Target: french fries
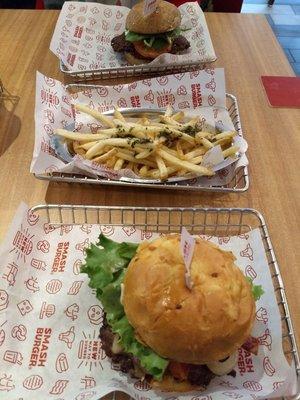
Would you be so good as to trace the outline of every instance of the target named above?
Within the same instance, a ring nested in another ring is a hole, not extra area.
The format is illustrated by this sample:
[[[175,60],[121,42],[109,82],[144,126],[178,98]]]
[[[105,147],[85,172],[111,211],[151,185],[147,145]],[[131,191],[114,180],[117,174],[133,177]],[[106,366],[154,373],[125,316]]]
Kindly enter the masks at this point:
[[[91,116],[101,123],[101,127],[94,134],[74,132],[63,129],[57,129],[55,133],[64,138],[75,153],[95,163],[103,165],[116,171],[123,169],[131,169],[135,174],[144,179],[158,179],[165,180],[173,176],[183,176],[191,173],[198,176],[211,176],[215,173],[209,168],[201,164],[206,153],[216,146],[220,146],[223,153],[224,158],[234,156],[239,149],[233,145],[233,139],[237,132],[231,131],[216,133],[202,131],[199,126],[199,118],[192,118],[187,121],[183,111],[173,113],[172,108],[168,106],[164,114],[154,115],[150,113],[140,114],[137,118],[129,120],[124,113],[115,108],[112,117],[103,114],[82,104],[76,104],[75,109]]]

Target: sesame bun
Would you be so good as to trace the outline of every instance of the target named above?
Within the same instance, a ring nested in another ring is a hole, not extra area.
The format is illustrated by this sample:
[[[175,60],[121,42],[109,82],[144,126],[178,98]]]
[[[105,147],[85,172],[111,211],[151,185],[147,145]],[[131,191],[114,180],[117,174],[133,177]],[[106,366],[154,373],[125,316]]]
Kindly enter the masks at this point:
[[[145,16],[143,13],[144,2],[140,2],[135,5],[131,10],[128,15],[126,21],[126,29],[137,33],[146,34],[155,34],[167,32],[172,30],[180,26],[181,20],[181,15],[177,7],[171,3],[163,0],[161,1],[157,1],[157,6],[156,10],[152,14]]]
[[[236,351],[246,340],[249,336],[252,328],[255,312],[255,304],[250,284],[238,267],[234,264],[235,258],[231,252],[227,252],[204,240],[197,237],[191,267],[191,274],[194,285],[191,291],[185,285],[185,268],[180,249],[180,235],[169,235],[157,239],[152,242],[144,242],[139,246],[135,257],[131,260],[124,279],[123,305],[130,324],[134,327],[137,340],[151,348],[161,356],[179,362],[195,364],[204,364],[224,359]]]
[[[146,64],[152,61],[144,58],[138,58],[136,57],[132,54],[128,52],[125,52],[124,55],[129,64],[134,65],[141,65]]]

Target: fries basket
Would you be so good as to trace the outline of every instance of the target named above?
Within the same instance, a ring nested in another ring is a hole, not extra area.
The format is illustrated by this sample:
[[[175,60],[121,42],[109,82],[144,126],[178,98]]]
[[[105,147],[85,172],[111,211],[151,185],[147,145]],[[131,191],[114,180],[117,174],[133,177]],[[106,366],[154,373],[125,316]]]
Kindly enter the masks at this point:
[[[245,235],[254,229],[259,229],[271,275],[278,306],[281,314],[282,332],[282,341],[284,353],[289,363],[294,363],[299,383],[300,364],[296,341],[284,287],[278,264],[274,252],[266,224],[262,215],[256,210],[244,208],[186,208],[148,207],[123,207],[68,205],[39,205],[32,208],[33,212],[51,224],[60,225],[100,224],[108,227],[125,226],[148,231],[162,233],[179,233],[183,224],[191,234],[208,235],[223,237]],[[298,391],[294,398],[299,399],[299,384]]]
[[[145,76],[159,76],[185,72],[204,69],[209,66],[212,62],[216,61],[216,57],[200,64],[198,62],[190,63],[182,63],[180,64],[176,63],[171,65],[159,66],[140,65],[126,66],[114,68],[107,68],[99,70],[71,71],[60,60],[60,71],[68,77],[73,79],[76,82],[89,82],[95,80],[136,77]]]
[[[167,182],[155,183],[145,183],[120,181],[102,177],[91,177],[60,172],[39,174],[35,174],[36,178],[46,180],[60,182],[94,184],[102,185],[104,184],[108,185],[127,186],[152,188],[169,189],[186,190],[220,192],[245,192],[249,187],[249,179],[247,166],[242,166],[236,170],[236,174],[230,182],[222,186],[205,186],[198,183],[195,185],[190,184],[188,180],[174,183]],[[239,135],[242,136],[242,131],[239,114],[237,99],[231,94],[226,94],[227,104],[227,108],[235,128]],[[98,87],[94,85],[71,84],[67,86],[68,91],[80,91],[89,88]]]

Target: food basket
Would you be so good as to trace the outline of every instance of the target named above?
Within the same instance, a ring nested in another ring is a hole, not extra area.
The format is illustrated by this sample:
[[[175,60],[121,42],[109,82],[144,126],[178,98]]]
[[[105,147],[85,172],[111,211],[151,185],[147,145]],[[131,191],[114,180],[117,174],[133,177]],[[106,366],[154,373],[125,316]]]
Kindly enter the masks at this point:
[[[245,192],[249,187],[248,166],[242,166],[236,170],[236,173],[230,182],[221,186],[207,186],[201,185],[198,181],[195,185],[191,180],[182,181],[174,183],[144,183],[119,181],[97,176],[99,177],[89,177],[81,175],[77,175],[68,173],[58,172],[39,174],[35,173],[36,178],[46,180],[58,182],[79,183],[102,185],[104,184],[108,185],[138,187],[180,190],[207,191],[212,192]],[[242,136],[242,132],[237,101],[236,97],[230,94],[226,94],[227,105],[227,109],[236,130],[240,136]],[[90,85],[71,84],[66,87],[70,92],[78,91],[82,91],[89,88],[97,87],[98,86]]]
[[[32,208],[33,213],[51,224],[59,225],[98,224],[108,226],[124,226],[136,228],[141,230],[162,233],[179,233],[183,224],[191,234],[221,236],[228,236],[245,235],[254,229],[259,229],[270,271],[279,309],[281,314],[283,350],[287,360],[295,366],[299,382],[300,365],[298,352],[290,314],[281,275],[263,216],[257,210],[242,208],[150,208],[140,207],[136,208],[126,207],[53,205],[40,205]],[[300,397],[298,389],[295,399]]]

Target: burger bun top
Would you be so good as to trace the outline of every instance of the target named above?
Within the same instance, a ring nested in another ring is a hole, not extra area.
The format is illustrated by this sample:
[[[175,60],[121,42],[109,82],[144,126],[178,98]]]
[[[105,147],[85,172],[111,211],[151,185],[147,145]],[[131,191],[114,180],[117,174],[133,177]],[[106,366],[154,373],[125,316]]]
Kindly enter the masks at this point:
[[[154,34],[163,33],[171,31],[180,26],[181,20],[181,15],[177,7],[171,3],[161,0],[157,2],[157,6],[155,11],[151,14],[145,16],[143,13],[144,2],[140,2],[135,5],[131,10],[128,15],[126,21],[126,29],[130,31],[142,34]]]
[[[234,353],[248,338],[251,332],[255,314],[255,303],[252,293],[250,284],[238,267],[234,264],[235,258],[233,254],[225,251],[207,241],[197,238],[191,265],[191,273],[193,284],[192,291],[185,286],[185,268],[180,246],[180,235],[169,235],[157,239],[152,242],[144,242],[139,246],[136,254],[129,264],[124,280],[123,306],[130,324],[134,327],[137,340],[153,349],[157,354],[168,359],[184,363],[205,364],[223,359]]]

